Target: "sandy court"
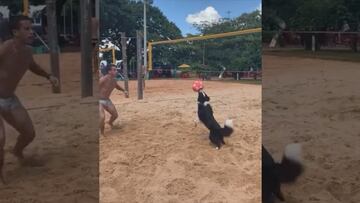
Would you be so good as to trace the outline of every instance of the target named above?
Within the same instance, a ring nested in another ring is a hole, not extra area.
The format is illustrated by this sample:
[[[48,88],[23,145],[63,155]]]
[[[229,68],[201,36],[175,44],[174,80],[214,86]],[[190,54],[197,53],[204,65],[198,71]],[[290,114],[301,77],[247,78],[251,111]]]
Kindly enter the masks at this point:
[[[17,94],[23,104],[27,108],[35,126],[37,136],[34,141],[25,151],[25,155],[36,157],[44,165],[40,167],[24,167],[20,166],[14,156],[10,153],[16,141],[17,132],[10,127],[6,126],[6,150],[4,170],[8,183],[6,186],[0,185],[0,202],[98,202],[98,104],[94,98],[81,99],[80,94],[80,53],[67,53],[60,56],[60,60],[62,84],[62,94],[52,94],[50,85],[47,80],[28,72],[20,83]],[[49,55],[38,55],[34,58],[43,68],[49,72]]]
[[[290,142],[298,142],[303,144],[303,157],[306,167],[306,171],[296,184],[283,186],[287,203],[314,202],[343,203],[355,203],[360,202],[360,123],[360,90],[359,86],[360,70],[360,64],[356,63],[326,60],[271,56],[263,55],[263,120],[263,133],[262,142],[278,161],[280,160],[284,147]]]
[[[227,117],[234,119],[235,132],[232,136],[224,141],[228,144],[218,151],[208,141],[208,131],[200,122],[196,127],[194,121],[197,116],[197,94],[191,90],[192,80],[152,80],[147,82],[143,101],[136,100],[136,82],[130,82],[130,99],[126,99],[123,94],[119,92],[113,93],[112,98],[119,112],[122,129],[105,132],[105,136],[100,138],[100,198],[102,203],[115,202],[145,202],[149,203],[166,202],[229,202],[258,203],[260,199],[260,147],[261,125],[261,85],[254,85],[235,83],[211,82],[205,80],[205,90],[210,97],[216,119],[222,125]]]

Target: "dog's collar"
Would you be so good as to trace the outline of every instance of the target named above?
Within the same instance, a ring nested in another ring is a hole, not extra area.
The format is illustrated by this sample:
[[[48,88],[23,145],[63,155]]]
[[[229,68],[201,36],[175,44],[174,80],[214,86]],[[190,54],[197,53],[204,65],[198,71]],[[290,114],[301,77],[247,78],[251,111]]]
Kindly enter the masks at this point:
[[[202,104],[202,105],[206,106],[211,103],[209,101],[205,101],[204,103],[197,102],[198,104]]]

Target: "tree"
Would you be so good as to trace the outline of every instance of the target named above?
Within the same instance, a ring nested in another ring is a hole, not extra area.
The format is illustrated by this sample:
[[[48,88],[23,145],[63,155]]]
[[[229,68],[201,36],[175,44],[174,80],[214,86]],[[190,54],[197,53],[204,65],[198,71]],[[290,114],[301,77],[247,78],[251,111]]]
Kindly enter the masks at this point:
[[[360,19],[360,1],[356,0],[324,0],[320,1],[308,0],[294,0],[290,1],[284,0],[263,0],[263,27],[265,31],[275,31],[279,29],[278,23],[279,19],[283,20],[286,24],[288,30],[309,31],[325,31],[329,30],[336,31],[341,31],[344,25],[348,24],[350,29],[347,31],[359,31]],[[311,35],[307,35],[303,35],[307,49],[311,49]],[[352,49],[357,52],[357,35],[354,35],[352,42]],[[316,48],[320,47],[319,40],[316,40]],[[321,39],[323,36],[316,35],[316,39]]]
[[[261,33],[255,33],[253,34],[243,35],[239,36],[215,39],[205,41],[206,55],[206,63],[208,66],[208,70],[219,71],[224,66],[229,70],[237,71],[244,70],[248,70],[251,68],[256,69],[261,68]],[[238,17],[230,20],[204,26],[195,25],[203,35],[235,31],[261,27],[261,16],[260,11],[256,11],[249,13],[245,13]],[[202,50],[202,43],[197,43],[198,48],[194,50]]]
[[[208,65],[208,70],[217,70],[221,69],[220,65],[223,65],[231,69],[235,70],[255,68],[260,68],[261,64],[261,33],[222,39],[206,40],[205,44],[206,50],[206,63]],[[127,37],[135,37],[136,30],[143,30],[143,1],[117,0],[102,0],[100,7],[101,11],[100,22],[100,31],[102,39],[108,39],[117,46],[120,47],[120,32],[126,32]],[[156,64],[170,65],[174,68],[183,63],[186,63],[195,66],[201,67],[204,48],[203,49],[204,41],[198,41],[194,42],[185,42],[174,44],[157,45],[153,47],[153,63]],[[149,4],[148,7],[148,17],[147,21],[148,29],[148,41],[154,41],[165,40],[182,38],[181,31],[174,23],[169,21],[159,9]],[[244,14],[232,20],[219,22],[219,23],[207,26],[200,30],[203,34],[211,34],[252,28],[261,27],[261,16],[259,11]],[[129,62],[136,56],[136,52],[135,39],[131,39],[127,51]]]
[[[12,16],[20,14],[24,9],[23,6],[23,1],[21,0],[1,0],[0,3],[1,6],[7,6],[10,11],[10,15]],[[56,11],[58,15],[60,14],[63,6],[67,1],[68,0],[56,0],[56,6],[57,10]],[[29,0],[29,4],[32,5],[44,5],[46,4],[46,0]],[[76,0],[75,3],[79,3],[79,0]]]
[[[331,28],[336,30],[340,30],[344,23],[344,20],[348,22],[352,31],[356,31],[360,20],[360,2],[357,0],[324,0],[320,1],[308,0],[293,0],[289,1],[285,0],[263,0],[263,26],[265,30],[276,30],[276,24],[273,20],[277,17],[282,19],[286,22],[288,29],[293,30],[324,30],[324,31]]]
[[[125,32],[128,37],[136,37],[136,30],[143,30],[143,2],[138,1],[120,0],[102,0],[100,6],[100,14],[101,12],[100,20],[101,22],[100,27],[101,39],[108,39],[117,46],[121,47],[120,38],[120,32]],[[167,19],[159,9],[149,4],[148,7],[147,23],[148,29],[148,40],[151,41],[163,40],[181,38],[181,32],[178,27]],[[169,53],[162,48],[156,47],[154,50],[154,62],[162,61],[159,57],[164,55],[169,56]],[[131,39],[127,52],[129,59],[136,56],[136,43],[135,39]],[[172,61],[171,56],[167,62]]]

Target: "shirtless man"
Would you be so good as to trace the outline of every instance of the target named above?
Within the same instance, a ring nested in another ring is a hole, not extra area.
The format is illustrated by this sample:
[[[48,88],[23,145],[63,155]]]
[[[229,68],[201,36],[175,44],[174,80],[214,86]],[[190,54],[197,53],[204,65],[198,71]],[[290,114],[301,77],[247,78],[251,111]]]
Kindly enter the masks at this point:
[[[58,86],[58,79],[52,76],[46,72],[34,61],[31,48],[27,45],[32,43],[33,39],[32,23],[31,19],[25,16],[17,16],[19,17],[14,17],[10,23],[10,27],[12,35],[12,39],[6,41],[0,45],[0,178],[3,183],[5,183],[3,173],[4,156],[5,134],[4,120],[21,134],[17,137],[17,142],[12,152],[18,158],[21,163],[25,160],[23,154],[24,148],[32,142],[35,137],[35,132],[33,124],[28,113],[15,94],[15,91],[20,81],[28,69],[29,70],[38,75],[48,79],[54,86]]]
[[[112,128],[113,126],[113,122],[118,118],[118,114],[115,107],[109,97],[114,89],[115,88],[122,91],[128,96],[128,92],[118,85],[118,84],[115,77],[116,77],[117,70],[116,72],[116,66],[113,64],[109,64],[104,68],[104,72],[108,74],[101,77],[99,82],[100,98],[99,102],[100,120],[100,134],[102,135],[104,134],[105,124],[105,111],[106,111],[111,114],[111,117],[108,123]]]

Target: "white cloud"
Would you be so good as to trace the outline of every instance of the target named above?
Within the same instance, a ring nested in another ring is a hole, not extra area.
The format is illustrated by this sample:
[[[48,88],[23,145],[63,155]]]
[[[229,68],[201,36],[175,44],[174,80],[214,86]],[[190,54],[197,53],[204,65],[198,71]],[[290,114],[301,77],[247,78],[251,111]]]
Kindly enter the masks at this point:
[[[261,14],[262,8],[262,3],[260,1],[259,7],[258,5],[257,10],[259,10]]]
[[[221,17],[214,7],[210,6],[205,9],[197,13],[191,14],[189,14],[186,18],[186,22],[188,22],[190,24],[209,24],[218,22]]]

